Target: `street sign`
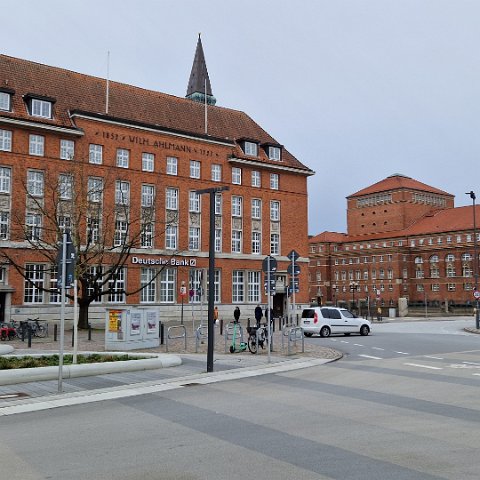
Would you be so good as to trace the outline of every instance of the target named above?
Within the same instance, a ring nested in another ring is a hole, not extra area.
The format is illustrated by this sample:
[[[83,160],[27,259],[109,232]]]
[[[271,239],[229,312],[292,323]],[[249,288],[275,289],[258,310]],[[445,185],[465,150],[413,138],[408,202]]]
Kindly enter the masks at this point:
[[[299,257],[299,253],[294,250],[292,250],[287,256],[291,261],[296,262],[296,261]]]
[[[60,288],[63,287],[67,288],[74,283],[74,276],[76,261],[76,253],[71,236],[68,230],[62,235],[62,239],[59,244],[58,252],[56,261],[58,270],[57,279],[57,284]],[[63,246],[64,238],[66,245],[65,268],[65,273],[66,279],[65,284],[62,277],[63,251]]]
[[[299,265],[295,264],[291,265],[293,264],[290,263],[287,268],[287,273],[291,275],[299,275],[301,270]]]
[[[474,292],[474,298],[478,300],[479,298],[480,300],[480,291],[476,290]]]
[[[186,288],[185,286],[181,286],[180,289],[180,295],[181,297],[185,297],[187,292]]]
[[[266,256],[268,257],[265,257],[262,263],[262,269],[266,274],[270,269],[270,272],[275,272],[277,269],[277,261],[274,257],[270,256]]]

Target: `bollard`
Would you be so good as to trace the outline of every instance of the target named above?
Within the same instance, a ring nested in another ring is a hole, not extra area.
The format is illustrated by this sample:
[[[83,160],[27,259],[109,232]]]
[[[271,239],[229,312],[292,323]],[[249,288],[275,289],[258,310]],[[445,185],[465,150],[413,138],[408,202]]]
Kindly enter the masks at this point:
[[[26,331],[26,326],[24,322],[20,322],[24,324],[22,326],[21,339],[23,343],[25,341]]]
[[[223,319],[220,319],[220,336],[224,335],[223,334],[223,326],[224,324]]]
[[[32,340],[32,329],[30,325],[28,325],[28,348],[31,348]]]
[[[250,323],[250,318],[248,318],[247,321],[247,329],[251,326]]]
[[[88,327],[88,340],[91,341],[91,334],[92,332],[91,325],[89,322]]]
[[[161,321],[160,324],[160,342],[162,346],[164,343],[164,325]]]
[[[71,346],[74,347],[74,329],[72,329],[72,333]]]
[[[57,331],[58,327],[56,323],[54,326],[54,342],[58,341],[57,340]]]

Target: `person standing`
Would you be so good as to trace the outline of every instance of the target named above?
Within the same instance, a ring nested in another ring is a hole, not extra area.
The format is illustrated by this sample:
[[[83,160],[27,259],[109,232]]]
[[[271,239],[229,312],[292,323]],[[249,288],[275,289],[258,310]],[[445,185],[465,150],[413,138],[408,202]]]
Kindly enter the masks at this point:
[[[261,320],[263,316],[263,312],[261,307],[259,306],[261,305],[257,305],[254,312],[257,327],[261,326],[260,325]]]
[[[218,321],[219,311],[218,313],[218,308],[216,305],[214,308],[214,324],[217,325]]]
[[[238,306],[236,306],[234,310],[234,318],[235,323],[238,323],[240,316],[240,310]]]

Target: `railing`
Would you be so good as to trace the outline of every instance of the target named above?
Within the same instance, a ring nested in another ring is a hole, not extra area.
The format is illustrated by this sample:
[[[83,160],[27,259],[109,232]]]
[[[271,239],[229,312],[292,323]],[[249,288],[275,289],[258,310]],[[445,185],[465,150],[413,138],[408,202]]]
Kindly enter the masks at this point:
[[[185,350],[186,352],[187,348],[187,338],[186,327],[183,325],[171,325],[173,326],[168,327],[166,339],[166,352],[168,352],[169,340],[184,338]],[[182,334],[175,335],[172,333],[176,330],[181,330]]]

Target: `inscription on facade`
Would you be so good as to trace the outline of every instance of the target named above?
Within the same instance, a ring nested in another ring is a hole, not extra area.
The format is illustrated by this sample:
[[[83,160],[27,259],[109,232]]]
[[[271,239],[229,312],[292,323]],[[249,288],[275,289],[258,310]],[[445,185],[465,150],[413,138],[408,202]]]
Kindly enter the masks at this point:
[[[134,255],[131,259],[132,264],[152,265],[173,266],[185,266],[196,267],[196,259],[178,258],[173,257],[171,258],[154,257],[146,258],[140,258]]]

